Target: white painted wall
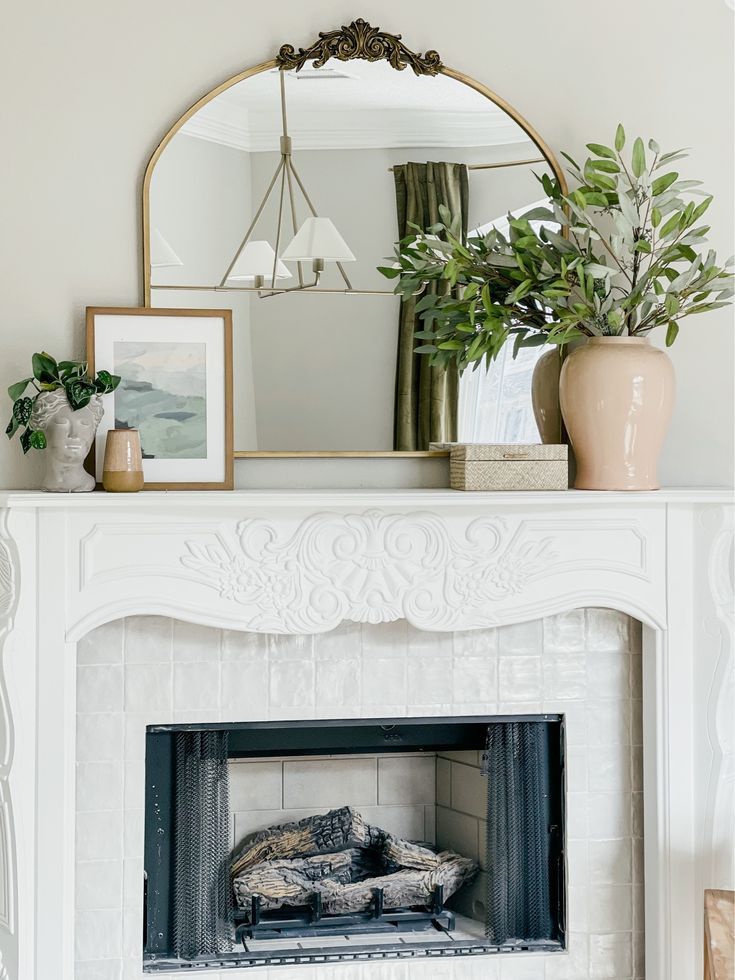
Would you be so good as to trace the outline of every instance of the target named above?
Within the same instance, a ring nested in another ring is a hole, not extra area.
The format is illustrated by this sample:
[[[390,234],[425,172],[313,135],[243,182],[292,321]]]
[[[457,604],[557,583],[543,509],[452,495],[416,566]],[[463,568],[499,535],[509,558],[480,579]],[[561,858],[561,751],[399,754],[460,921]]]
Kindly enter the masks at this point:
[[[0,41],[1,130],[6,136],[6,152],[0,156],[0,293],[2,300],[0,388],[25,375],[32,350],[46,348],[60,357],[83,354],[85,305],[135,305],[143,298],[140,268],[140,187],[145,163],[165,130],[193,101],[223,79],[274,54],[282,42],[309,43],[318,30],[349,22],[357,12],[348,0],[315,0],[307,5],[292,0],[257,8],[231,0],[222,0],[214,7],[189,0],[130,1],[117,7],[73,0],[59,6],[46,0],[30,0],[7,9]],[[655,136],[662,145],[695,147],[686,169],[714,193],[712,244],[727,255],[733,250],[733,173],[728,147],[732,144],[733,14],[725,0],[695,7],[683,0],[621,0],[604,24],[604,46],[596,41],[584,0],[568,0],[562,24],[556,7],[543,0],[492,8],[480,0],[468,0],[459,7],[428,0],[406,0],[398,7],[388,0],[363,0],[358,14],[388,30],[400,31],[415,49],[438,48],[445,61],[489,84],[533,122],[554,149],[580,153],[586,140],[609,139],[619,119],[632,132]],[[733,463],[733,315],[728,309],[686,323],[672,353],[678,379],[679,400],[664,453],[661,477],[668,484],[731,484]],[[23,460],[19,447],[3,442],[0,451],[0,482],[7,487],[39,485],[40,460]]]

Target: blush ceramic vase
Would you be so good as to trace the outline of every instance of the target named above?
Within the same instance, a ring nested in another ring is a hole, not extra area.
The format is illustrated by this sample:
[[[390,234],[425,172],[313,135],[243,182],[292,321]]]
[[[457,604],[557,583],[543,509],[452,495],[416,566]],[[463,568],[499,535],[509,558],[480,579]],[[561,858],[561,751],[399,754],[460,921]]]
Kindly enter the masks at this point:
[[[560,407],[559,394],[560,373],[562,361],[560,349],[556,347],[550,349],[540,356],[535,364],[532,376],[531,390],[533,413],[542,443],[547,444],[558,444],[563,442],[563,425]]]
[[[141,446],[138,429],[112,429],[107,434],[103,467],[103,488],[109,492],[139,492],[143,487],[144,481]]]
[[[571,352],[562,365],[560,380],[560,401],[563,417],[576,458],[577,471],[574,486],[578,489],[641,491],[658,489],[657,464],[673,408],[675,389],[674,370],[666,352],[650,345],[646,339],[626,336],[591,337],[586,344]]]

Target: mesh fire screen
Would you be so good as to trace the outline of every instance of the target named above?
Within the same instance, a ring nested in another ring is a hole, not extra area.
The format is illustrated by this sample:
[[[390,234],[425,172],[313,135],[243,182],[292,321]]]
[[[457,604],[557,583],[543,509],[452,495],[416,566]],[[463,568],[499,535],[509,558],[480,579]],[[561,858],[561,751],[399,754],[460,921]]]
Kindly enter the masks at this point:
[[[186,960],[224,953],[231,949],[232,905],[229,865],[230,816],[227,761],[229,736],[227,731],[176,732],[174,749],[175,753],[174,838],[175,851],[173,891],[174,899],[174,955]]]
[[[487,867],[486,936],[498,945],[525,940],[549,940],[556,937],[557,930],[551,916],[550,885],[551,844],[555,831],[550,819],[549,755],[547,726],[532,720],[489,724],[484,769],[488,779],[487,810]]]

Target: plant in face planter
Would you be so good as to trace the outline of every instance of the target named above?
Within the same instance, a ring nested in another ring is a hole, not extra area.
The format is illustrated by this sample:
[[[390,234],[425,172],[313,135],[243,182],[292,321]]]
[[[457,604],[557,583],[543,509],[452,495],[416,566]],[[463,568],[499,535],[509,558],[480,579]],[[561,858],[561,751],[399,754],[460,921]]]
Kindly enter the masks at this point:
[[[121,377],[100,370],[93,379],[88,375],[86,362],[64,361],[58,363],[46,352],[34,354],[32,360],[33,376],[10,385],[8,393],[13,402],[12,414],[5,433],[10,439],[21,429],[20,440],[24,455],[31,449],[46,450],[48,458],[43,490],[59,492],[81,492],[93,490],[96,482],[82,467],[92,445],[103,411],[101,396],[115,390]],[[27,394],[30,385],[32,395]]]
[[[682,318],[726,306],[733,294],[733,277],[712,251],[702,251],[710,227],[700,223],[713,198],[705,196],[699,204],[684,197],[699,193],[699,181],[681,180],[671,166],[686,156],[682,150],[662,154],[656,142],[636,139],[628,155],[623,127],[618,125],[613,147],[590,142],[591,155],[581,167],[565,153],[576,188],[563,195],[557,181],[545,175],[540,179],[550,205],[510,218],[507,238],[495,230],[463,243],[453,227],[437,226],[432,233],[399,243],[397,268],[381,270],[398,280],[396,291],[407,297],[423,289],[425,282],[444,280],[454,287],[452,296],[425,295],[418,303],[426,329],[417,334],[423,343],[416,349],[440,365],[455,361],[460,370],[491,361],[512,338],[515,349],[549,343],[563,346],[580,337],[589,340],[564,360],[559,384],[562,411],[578,461],[577,487],[605,489],[657,489],[656,464],[673,405],[673,371],[665,353],[648,345],[646,337],[656,326],[665,326],[667,347],[675,341]]]

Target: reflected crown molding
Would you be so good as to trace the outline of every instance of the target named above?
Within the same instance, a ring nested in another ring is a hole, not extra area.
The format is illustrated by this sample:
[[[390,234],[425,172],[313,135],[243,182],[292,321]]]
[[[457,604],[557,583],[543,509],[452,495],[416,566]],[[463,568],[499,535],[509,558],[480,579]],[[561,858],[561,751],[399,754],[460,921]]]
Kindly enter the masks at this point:
[[[496,148],[506,145],[526,145],[535,152],[536,148],[519,127],[505,114],[447,111],[420,111],[412,109],[379,110],[354,112],[335,110],[301,113],[298,122],[290,126],[291,137],[300,150],[415,148],[449,148],[485,146]],[[182,134],[249,152],[278,152],[280,132],[277,118],[262,112],[247,113],[240,107],[220,99],[210,104],[186,122],[181,129]]]

